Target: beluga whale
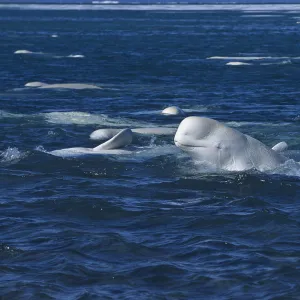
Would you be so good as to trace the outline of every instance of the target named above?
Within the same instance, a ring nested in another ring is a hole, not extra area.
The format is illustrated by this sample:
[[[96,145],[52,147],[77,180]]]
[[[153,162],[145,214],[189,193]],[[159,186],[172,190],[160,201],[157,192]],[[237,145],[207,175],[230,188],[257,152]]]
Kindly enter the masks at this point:
[[[90,84],[78,83],[65,83],[53,84],[49,84],[41,82],[35,81],[37,82],[29,82],[24,85],[26,87],[42,89],[72,89],[76,90],[91,89],[102,89],[102,88],[95,85]]]
[[[255,169],[261,171],[265,171],[274,169],[285,162],[288,159],[280,153],[287,148],[287,144],[284,142],[279,143],[273,147],[275,149],[270,148],[256,139],[248,135],[242,133],[235,129],[229,127],[222,123],[210,118],[192,116],[184,119],[180,124],[174,138],[175,145],[187,153],[195,160],[213,167],[218,170],[237,171],[242,171],[251,169]]]
[[[125,149],[120,149],[132,143],[132,131],[128,128],[122,130],[110,139],[107,141],[101,144],[96,147],[92,148],[77,147],[55,150],[48,152],[49,154],[62,157],[69,157],[89,155],[108,155],[112,154],[116,155],[123,154],[130,154],[133,152]]]
[[[180,108],[176,106],[172,106],[168,107],[164,109],[163,109],[161,113],[164,115],[179,115],[184,116],[185,114],[185,112]]]

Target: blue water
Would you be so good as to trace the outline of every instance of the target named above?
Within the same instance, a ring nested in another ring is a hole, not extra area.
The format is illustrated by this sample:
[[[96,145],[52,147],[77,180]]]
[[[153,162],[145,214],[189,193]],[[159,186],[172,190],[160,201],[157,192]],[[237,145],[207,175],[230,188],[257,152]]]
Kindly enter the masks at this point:
[[[0,123],[0,199],[1,217],[0,226],[0,299],[268,299],[300,299],[300,169],[300,93],[299,89],[300,67],[300,11],[286,5],[284,10],[275,5],[264,11],[233,9],[225,11],[189,7],[178,11],[140,9],[134,10],[72,10],[53,6],[45,10],[24,5],[13,9],[0,9]],[[142,150],[138,155],[62,158],[49,155],[48,151],[76,146],[93,147],[98,143],[89,139],[89,133],[98,128],[113,128],[161,126],[177,126],[183,117],[162,116],[159,112],[169,105],[178,105],[190,115],[211,117],[250,135],[271,146],[283,140],[290,145],[285,155],[291,159],[276,169],[263,173],[253,170],[245,172],[207,172],[174,145],[172,136],[136,136],[133,143]],[[32,80],[50,83],[86,83],[103,87],[98,90],[46,90],[23,87]],[[28,50],[36,53],[14,55],[15,50]],[[225,65],[237,61],[251,64],[237,66]],[[85,57],[67,57],[72,54]]]

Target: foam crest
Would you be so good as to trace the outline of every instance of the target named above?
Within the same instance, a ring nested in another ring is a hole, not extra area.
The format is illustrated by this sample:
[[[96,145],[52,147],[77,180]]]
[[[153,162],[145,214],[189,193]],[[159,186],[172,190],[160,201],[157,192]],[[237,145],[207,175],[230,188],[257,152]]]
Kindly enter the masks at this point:
[[[0,110],[0,119],[3,118],[21,118],[25,116],[26,115],[20,114],[16,114],[7,112],[3,110]]]
[[[6,150],[0,153],[0,162],[4,164],[9,164],[16,163],[26,156],[26,153],[19,151],[18,148],[14,147],[8,147]]]

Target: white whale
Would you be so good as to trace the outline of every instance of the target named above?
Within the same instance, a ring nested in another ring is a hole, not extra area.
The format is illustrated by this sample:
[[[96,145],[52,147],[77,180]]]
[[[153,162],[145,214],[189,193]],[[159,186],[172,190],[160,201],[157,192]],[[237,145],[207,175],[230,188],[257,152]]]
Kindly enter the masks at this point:
[[[17,50],[13,53],[16,54],[36,54],[34,53],[40,54],[40,52],[34,52],[27,50]]]
[[[40,87],[44,85],[45,85],[45,83],[39,82],[30,82],[28,83],[27,83],[23,86],[28,87]]]
[[[185,112],[183,110],[176,106],[172,106],[165,108],[161,113],[165,115],[185,115]]]
[[[287,145],[283,142],[274,146],[275,150],[269,148],[261,142],[249,136],[229,127],[222,123],[215,120],[203,117],[187,117],[180,124],[174,138],[175,145],[192,156],[195,160],[203,162],[218,169],[233,171],[240,171],[252,169],[256,169],[260,171],[264,171],[276,168],[288,159],[283,156],[278,152],[285,149]]]
[[[113,137],[107,141],[94,148],[75,147],[56,150],[47,153],[57,156],[66,157],[88,155],[92,155],[117,154],[115,155],[122,154],[132,154],[132,151],[120,149],[121,148],[131,144],[132,140],[132,131],[129,129],[124,129],[118,133]]]
[[[237,66],[247,65],[251,65],[251,63],[240,62],[236,61],[237,62],[230,62],[226,63],[226,65]]]
[[[148,128],[135,128],[131,129],[135,136],[136,135],[172,135],[176,133],[177,128],[165,127],[166,128],[156,127],[150,127]],[[101,141],[102,140],[106,140],[111,138],[122,130],[123,129],[100,129],[93,131],[90,135],[90,139],[95,140]]]
[[[96,85],[77,83],[71,83],[53,84],[49,84],[41,82],[30,82],[25,84],[25,87],[33,87],[43,89],[73,89],[77,90],[86,89],[101,89],[101,87],[95,86]]]

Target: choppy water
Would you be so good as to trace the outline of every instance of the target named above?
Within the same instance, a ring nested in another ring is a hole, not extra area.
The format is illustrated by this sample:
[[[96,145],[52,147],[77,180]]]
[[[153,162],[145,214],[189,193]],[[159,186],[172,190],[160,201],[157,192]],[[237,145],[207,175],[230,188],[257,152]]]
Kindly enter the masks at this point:
[[[299,89],[300,67],[300,11],[293,7],[269,6],[267,11],[236,8],[228,11],[203,9],[126,11],[120,10],[61,10],[56,5],[49,11],[23,5],[10,10],[0,9],[0,78],[0,112],[1,220],[0,224],[1,292],[2,299],[285,299],[299,299],[300,295],[300,222],[300,174],[298,162],[300,158],[300,93]],[[292,160],[267,174],[254,171],[235,173],[208,173],[173,145],[173,136],[136,137],[134,144],[144,150],[141,155],[74,158],[65,159],[49,155],[45,151],[76,146],[93,147],[97,144],[89,139],[89,133],[98,128],[121,127],[177,126],[182,118],[162,116],[158,113],[168,105],[178,105],[190,115],[205,116],[217,119],[272,146],[282,140],[290,144],[286,155]],[[100,86],[102,90],[47,90],[24,88],[24,84],[33,81],[52,83],[85,83]],[[32,54],[13,54],[17,50],[29,50]],[[225,65],[230,62],[244,62],[250,65]]]

